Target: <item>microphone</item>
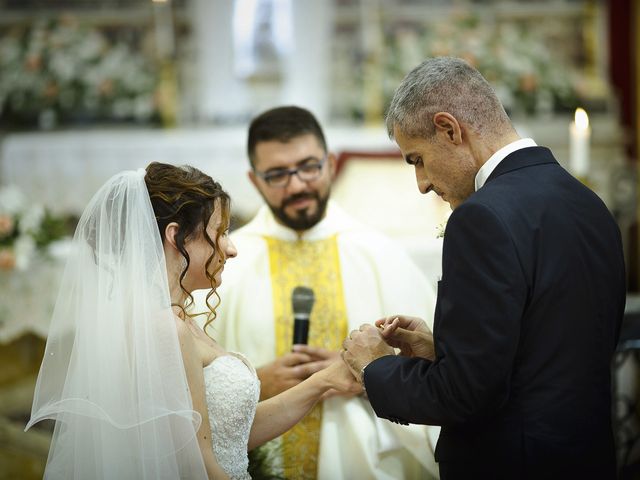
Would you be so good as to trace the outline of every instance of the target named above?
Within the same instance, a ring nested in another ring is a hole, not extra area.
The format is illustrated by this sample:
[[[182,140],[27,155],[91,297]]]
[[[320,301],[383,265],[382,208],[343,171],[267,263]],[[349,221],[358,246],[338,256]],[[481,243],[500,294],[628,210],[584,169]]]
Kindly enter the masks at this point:
[[[315,299],[313,290],[307,287],[301,286],[294,287],[292,294],[292,303],[294,318],[293,344],[308,344],[309,319],[310,315]]]

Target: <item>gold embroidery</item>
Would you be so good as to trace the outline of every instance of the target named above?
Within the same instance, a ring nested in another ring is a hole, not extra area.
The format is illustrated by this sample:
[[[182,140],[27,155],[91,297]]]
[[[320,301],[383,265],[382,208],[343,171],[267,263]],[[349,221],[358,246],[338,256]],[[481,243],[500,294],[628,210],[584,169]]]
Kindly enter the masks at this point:
[[[271,281],[273,296],[276,346],[276,353],[278,357],[291,351],[293,330],[293,315],[291,301],[291,293],[296,286],[305,286],[314,290],[315,302],[310,318],[309,337],[309,345],[335,351],[340,350],[342,343],[348,332],[345,303],[343,295],[337,239],[335,235],[326,239],[312,242],[304,241],[289,242],[269,237],[265,238],[268,243]],[[318,404],[300,423],[282,436],[282,459],[285,479],[311,479],[317,477],[317,462],[322,414],[322,404]]]

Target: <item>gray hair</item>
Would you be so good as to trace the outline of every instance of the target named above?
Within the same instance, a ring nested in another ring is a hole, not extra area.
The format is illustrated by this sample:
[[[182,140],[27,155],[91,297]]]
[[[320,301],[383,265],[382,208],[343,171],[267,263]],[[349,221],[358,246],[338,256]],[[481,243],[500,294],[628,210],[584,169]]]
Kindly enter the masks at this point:
[[[403,134],[410,136],[418,136],[430,139],[435,135],[434,114],[440,112],[450,113],[458,120],[464,122],[479,133],[493,136],[502,132],[505,128],[512,129],[510,121],[501,103],[490,85],[479,72],[462,59],[451,57],[435,57],[427,60],[411,71],[403,80],[397,89],[390,104],[385,118],[388,135],[393,139],[394,127],[399,128]]]

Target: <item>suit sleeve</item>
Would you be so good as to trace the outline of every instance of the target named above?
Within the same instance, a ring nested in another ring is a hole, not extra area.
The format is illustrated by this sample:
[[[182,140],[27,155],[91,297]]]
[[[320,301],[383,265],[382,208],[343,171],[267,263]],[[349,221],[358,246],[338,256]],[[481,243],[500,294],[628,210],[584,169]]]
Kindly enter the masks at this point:
[[[435,361],[387,355],[371,363],[365,370],[365,386],[370,401],[377,415],[401,423],[405,422],[449,426],[480,420],[501,407],[509,396],[510,379],[518,345],[521,319],[527,299],[527,286],[515,246],[507,227],[489,207],[476,204],[463,204],[453,212],[447,226],[443,249],[443,277],[439,283],[434,325]]]

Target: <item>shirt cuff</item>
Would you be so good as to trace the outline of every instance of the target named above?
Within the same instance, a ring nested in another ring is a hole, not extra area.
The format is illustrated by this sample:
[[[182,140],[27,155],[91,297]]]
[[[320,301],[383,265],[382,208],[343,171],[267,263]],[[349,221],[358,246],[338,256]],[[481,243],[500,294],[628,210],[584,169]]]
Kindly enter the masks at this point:
[[[365,377],[364,379],[365,372],[365,368],[369,365],[367,364],[361,368],[360,375],[360,382],[365,393],[366,393],[365,382],[364,383]]]

